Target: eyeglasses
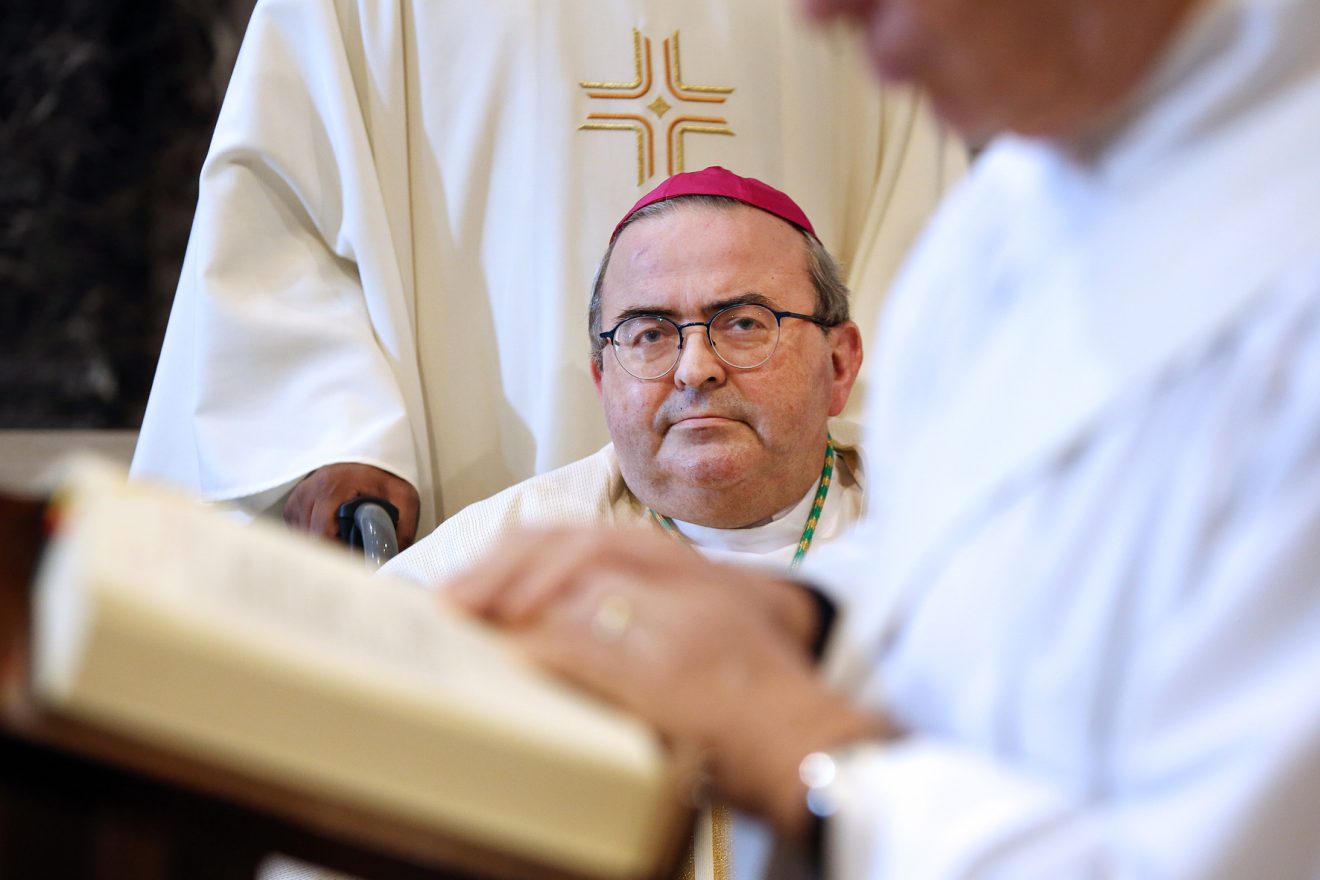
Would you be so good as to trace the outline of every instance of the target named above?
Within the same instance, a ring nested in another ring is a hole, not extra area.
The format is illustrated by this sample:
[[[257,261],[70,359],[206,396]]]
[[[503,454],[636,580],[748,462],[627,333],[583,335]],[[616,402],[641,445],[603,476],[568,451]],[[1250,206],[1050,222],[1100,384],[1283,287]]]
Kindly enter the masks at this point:
[[[760,304],[738,304],[721,309],[706,322],[697,321],[680,324],[662,316],[642,315],[623,320],[612,329],[599,334],[602,339],[611,344],[619,365],[637,379],[648,380],[662,378],[675,367],[681,356],[686,328],[704,326],[711,349],[721,361],[734,368],[751,369],[766,363],[776,350],[780,335],[780,323],[785,317],[805,320],[827,328],[831,325],[811,315],[774,310]]]

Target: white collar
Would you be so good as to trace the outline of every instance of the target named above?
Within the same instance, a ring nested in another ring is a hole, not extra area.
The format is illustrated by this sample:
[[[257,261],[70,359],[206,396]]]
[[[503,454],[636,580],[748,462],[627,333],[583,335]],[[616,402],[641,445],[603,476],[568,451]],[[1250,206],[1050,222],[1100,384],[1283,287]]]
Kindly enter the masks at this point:
[[[724,529],[705,526],[673,519],[676,529],[689,541],[705,550],[728,551],[737,553],[768,554],[797,543],[800,539],[815,498],[817,485],[813,484],[806,494],[798,501],[773,516],[768,523],[744,528]]]

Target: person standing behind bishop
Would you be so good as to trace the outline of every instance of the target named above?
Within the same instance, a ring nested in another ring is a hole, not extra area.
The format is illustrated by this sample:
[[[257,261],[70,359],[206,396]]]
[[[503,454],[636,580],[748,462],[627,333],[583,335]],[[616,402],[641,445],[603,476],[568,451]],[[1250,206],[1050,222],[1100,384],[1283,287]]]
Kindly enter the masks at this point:
[[[278,515],[300,530],[333,535],[338,504],[361,494],[381,495],[400,509],[401,544],[476,500],[591,453],[608,438],[592,397],[576,331],[598,246],[624,208],[669,174],[720,163],[791,188],[851,275],[862,315],[877,311],[889,276],[944,187],[963,169],[962,148],[943,136],[920,101],[902,90],[871,90],[862,57],[848,41],[805,33],[791,0],[404,0],[258,0],[201,175],[198,211],[133,465],[134,475],[168,481],[247,516]]]

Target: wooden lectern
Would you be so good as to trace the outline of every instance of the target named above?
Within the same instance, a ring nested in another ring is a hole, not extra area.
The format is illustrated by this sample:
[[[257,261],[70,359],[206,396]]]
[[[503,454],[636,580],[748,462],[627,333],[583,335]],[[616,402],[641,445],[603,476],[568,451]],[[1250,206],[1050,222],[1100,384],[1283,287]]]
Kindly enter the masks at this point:
[[[252,880],[262,859],[277,852],[369,880],[490,877],[566,880],[574,876],[385,820],[351,804],[321,800],[123,738],[45,711],[33,701],[26,681],[30,583],[42,542],[43,503],[0,496],[0,793],[0,877],[21,880],[167,880]]]

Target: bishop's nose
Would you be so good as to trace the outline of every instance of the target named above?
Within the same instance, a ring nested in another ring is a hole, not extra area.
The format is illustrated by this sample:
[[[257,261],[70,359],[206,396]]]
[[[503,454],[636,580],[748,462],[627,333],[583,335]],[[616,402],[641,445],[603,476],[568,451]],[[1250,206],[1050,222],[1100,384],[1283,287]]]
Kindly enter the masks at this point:
[[[727,365],[715,354],[704,327],[688,327],[684,331],[684,340],[673,375],[676,386],[682,388],[697,388],[707,385],[717,385],[723,383],[726,377]]]

